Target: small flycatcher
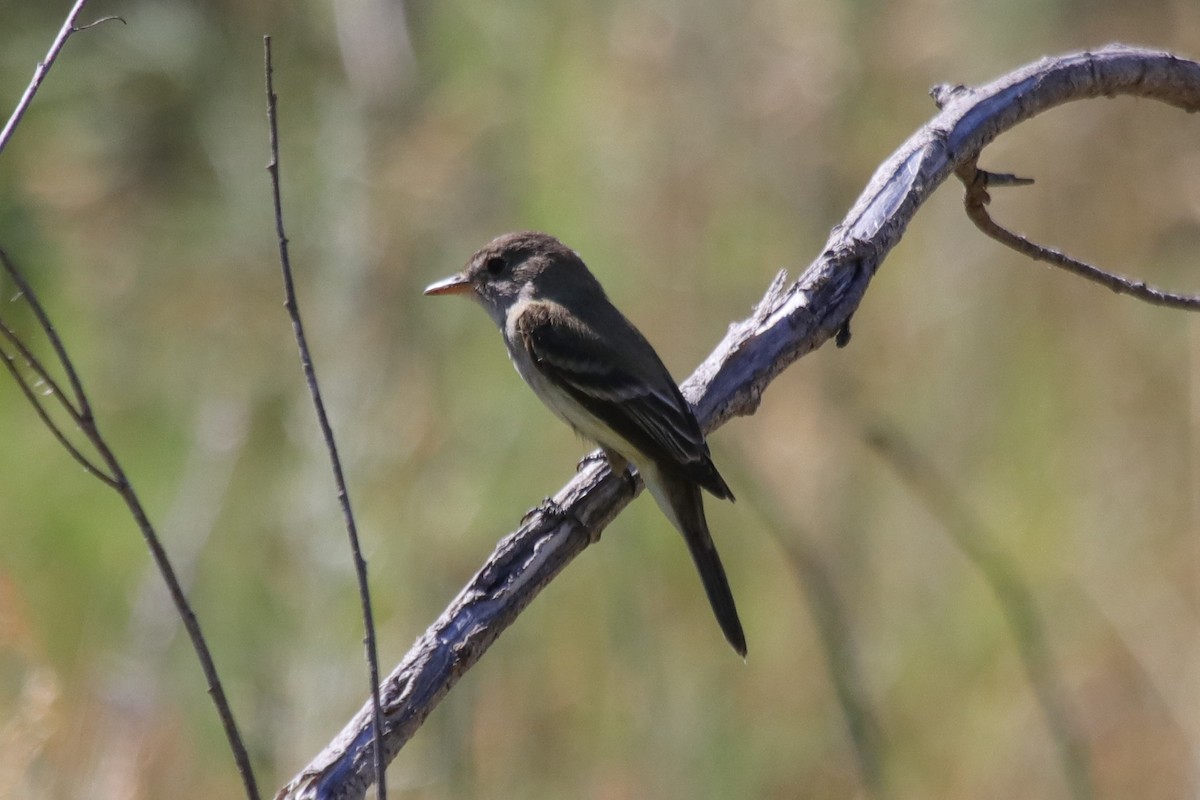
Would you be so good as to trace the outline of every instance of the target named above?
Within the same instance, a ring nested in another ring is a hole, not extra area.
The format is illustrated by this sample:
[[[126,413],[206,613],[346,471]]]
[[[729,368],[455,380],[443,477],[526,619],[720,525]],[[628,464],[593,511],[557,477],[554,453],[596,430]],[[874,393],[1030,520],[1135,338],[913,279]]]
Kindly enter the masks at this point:
[[[715,467],[700,426],[670,374],[647,340],[613,305],[578,255],[553,237],[536,231],[502,235],[474,254],[463,272],[428,286],[425,295],[463,294],[477,299],[498,326],[517,371],[550,410],[580,434],[600,445],[616,475],[632,461],[660,508],[685,539],[717,619],[728,642],[745,658],[747,647],[731,590],[706,522],[700,489],[722,499],[734,500],[733,494]]]

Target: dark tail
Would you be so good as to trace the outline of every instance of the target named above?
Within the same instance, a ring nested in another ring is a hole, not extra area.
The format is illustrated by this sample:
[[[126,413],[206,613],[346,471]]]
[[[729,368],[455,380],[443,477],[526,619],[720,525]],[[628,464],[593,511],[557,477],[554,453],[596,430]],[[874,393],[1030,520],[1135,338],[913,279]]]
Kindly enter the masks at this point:
[[[666,480],[663,488],[668,496],[679,526],[700,576],[710,604],[725,637],[738,654],[745,658],[747,653],[747,645],[736,607],[723,566],[709,531],[704,513],[700,486],[689,481],[672,478]]]

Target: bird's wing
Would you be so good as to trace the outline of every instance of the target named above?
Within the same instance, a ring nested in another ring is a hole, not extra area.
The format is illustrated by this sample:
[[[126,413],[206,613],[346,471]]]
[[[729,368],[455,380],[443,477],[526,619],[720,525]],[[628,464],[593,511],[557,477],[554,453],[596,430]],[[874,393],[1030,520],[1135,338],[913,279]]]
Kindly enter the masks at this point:
[[[640,363],[632,363],[590,330],[549,312],[545,305],[535,302],[529,304],[515,321],[515,327],[536,368],[588,411],[648,458],[704,486],[720,498],[733,496],[712,463],[704,436],[688,403],[650,345],[622,318],[615,322],[627,326],[635,334],[638,345],[645,348]]]

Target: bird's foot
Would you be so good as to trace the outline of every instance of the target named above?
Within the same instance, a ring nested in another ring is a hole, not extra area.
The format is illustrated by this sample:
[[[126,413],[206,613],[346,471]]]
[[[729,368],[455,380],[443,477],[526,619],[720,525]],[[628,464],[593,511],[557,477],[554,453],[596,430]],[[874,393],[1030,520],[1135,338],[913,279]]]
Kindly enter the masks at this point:
[[[607,458],[603,450],[594,450],[583,456],[577,464],[576,471],[580,472],[589,466],[594,463],[606,461]]]
[[[631,493],[636,494],[640,487],[638,475],[635,472],[629,465],[625,465],[620,471],[616,473],[623,481],[627,486]]]
[[[562,518],[566,513],[561,505],[551,497],[545,497],[538,505],[528,510],[521,518],[520,523],[524,527],[534,516],[539,514],[553,518]]]

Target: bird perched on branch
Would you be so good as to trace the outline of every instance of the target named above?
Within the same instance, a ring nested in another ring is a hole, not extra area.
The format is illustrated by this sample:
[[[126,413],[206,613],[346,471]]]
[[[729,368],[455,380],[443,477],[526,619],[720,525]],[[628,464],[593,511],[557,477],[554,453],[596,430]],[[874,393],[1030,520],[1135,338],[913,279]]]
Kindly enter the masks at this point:
[[[579,256],[552,236],[534,231],[501,235],[474,254],[462,272],[426,287],[425,295],[459,294],[475,298],[499,327],[516,370],[551,411],[586,438],[598,443],[616,475],[632,462],[664,514],[683,535],[725,638],[740,655],[746,656],[746,642],[730,587],[706,522],[700,489],[705,489],[718,498],[733,500],[734,496],[714,465],[699,423],[661,359],[639,331],[617,310]]]

